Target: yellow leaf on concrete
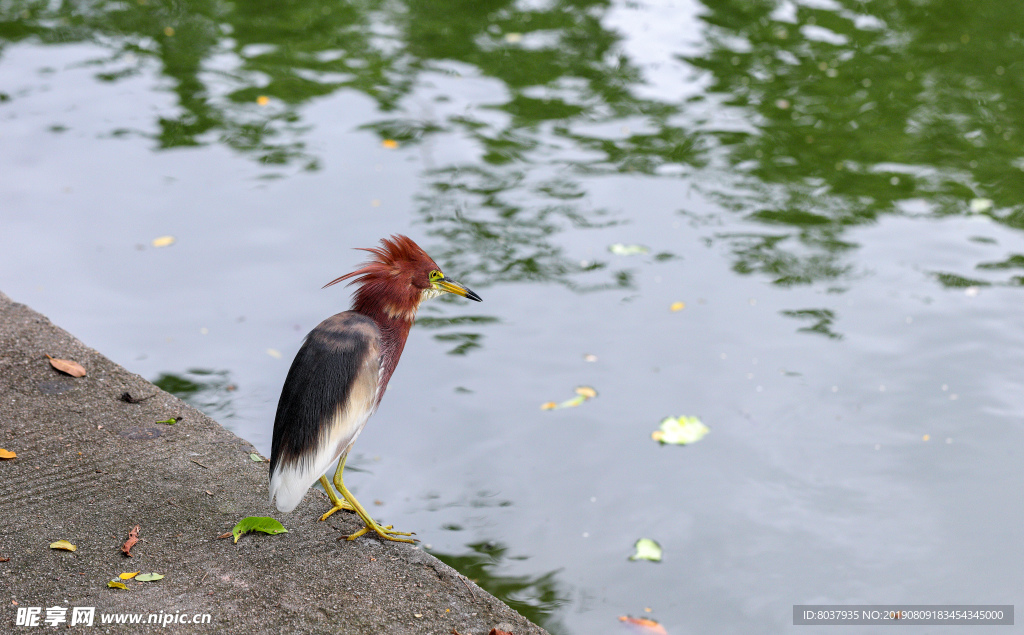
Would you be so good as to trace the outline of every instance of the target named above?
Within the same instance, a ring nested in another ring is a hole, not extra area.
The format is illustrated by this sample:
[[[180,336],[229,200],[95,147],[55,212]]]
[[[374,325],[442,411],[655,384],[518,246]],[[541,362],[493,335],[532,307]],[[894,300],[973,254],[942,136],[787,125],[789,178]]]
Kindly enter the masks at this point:
[[[118,577],[122,580],[126,580],[131,579],[138,575],[142,571],[137,571],[135,572],[131,572],[121,573]]]
[[[60,540],[50,544],[50,549],[58,549],[65,550],[73,552],[77,550],[77,546],[65,540]]]
[[[107,586],[111,588],[119,588],[124,590],[128,590],[128,588],[123,582],[112,580],[113,581],[108,581]]]
[[[17,457],[15,452],[0,448],[0,459],[12,459]]]

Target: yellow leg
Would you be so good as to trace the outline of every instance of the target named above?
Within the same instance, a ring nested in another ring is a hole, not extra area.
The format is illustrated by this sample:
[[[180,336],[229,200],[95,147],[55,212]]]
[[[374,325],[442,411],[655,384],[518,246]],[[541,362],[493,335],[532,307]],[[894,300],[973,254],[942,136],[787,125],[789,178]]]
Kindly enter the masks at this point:
[[[418,540],[399,538],[395,536],[410,536],[414,533],[394,531],[391,525],[383,526],[374,521],[346,487],[343,482],[343,471],[347,455],[341,459],[334,476],[334,485],[345,500],[363,520],[365,527],[354,533],[344,537],[348,540],[354,540],[370,531],[374,532],[382,538],[394,541],[410,543],[414,543]]]
[[[332,508],[320,517],[319,521],[324,521],[335,512],[341,510],[347,510],[354,511],[354,508],[344,500],[339,498],[335,493],[325,476],[321,476],[319,480],[322,486],[332,503]]]

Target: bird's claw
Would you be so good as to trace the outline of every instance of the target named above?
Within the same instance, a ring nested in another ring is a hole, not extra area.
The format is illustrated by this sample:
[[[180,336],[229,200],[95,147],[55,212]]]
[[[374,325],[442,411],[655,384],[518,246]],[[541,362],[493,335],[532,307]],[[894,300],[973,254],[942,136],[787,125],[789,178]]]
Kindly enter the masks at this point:
[[[354,540],[372,530],[379,536],[387,540],[414,544],[419,541],[415,539],[407,539],[395,537],[396,536],[411,536],[416,534],[413,532],[402,532],[393,530],[391,525],[383,526],[373,522],[373,527],[365,526],[351,535],[338,537],[338,539]]]
[[[334,513],[337,511],[342,510],[354,511],[354,509],[351,505],[344,501],[342,501],[341,504],[335,506],[320,517],[318,521],[324,521]]]

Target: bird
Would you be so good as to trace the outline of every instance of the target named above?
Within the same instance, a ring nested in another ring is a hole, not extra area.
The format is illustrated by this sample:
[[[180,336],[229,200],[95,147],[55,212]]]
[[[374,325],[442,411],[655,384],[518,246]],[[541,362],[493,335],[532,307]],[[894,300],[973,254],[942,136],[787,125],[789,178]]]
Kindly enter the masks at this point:
[[[351,309],[325,319],[308,334],[295,357],[283,385],[275,417],[270,464],[270,503],[283,513],[293,511],[310,487],[319,480],[333,507],[320,517],[321,522],[340,509],[355,511],[365,526],[345,538],[352,540],[371,532],[386,540],[413,543],[417,540],[399,537],[415,535],[377,523],[344,485],[343,470],[351,447],[379,405],[400,358],[421,301],[449,293],[479,302],[481,296],[445,275],[431,257],[411,239],[401,234],[382,239],[379,247],[359,248],[372,256],[357,269],[326,284],[323,289],[344,281],[356,285]],[[335,493],[325,474],[336,463],[333,481]]]

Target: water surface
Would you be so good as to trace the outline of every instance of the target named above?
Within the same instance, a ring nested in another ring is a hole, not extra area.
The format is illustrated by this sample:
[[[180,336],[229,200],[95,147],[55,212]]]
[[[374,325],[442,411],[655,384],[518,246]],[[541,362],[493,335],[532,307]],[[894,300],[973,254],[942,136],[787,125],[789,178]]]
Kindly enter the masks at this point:
[[[419,533],[428,549],[555,633],[627,632],[618,616],[651,616],[672,634],[790,631],[793,603],[1015,603],[1019,598],[1024,507],[1013,491],[1021,476],[1024,243],[1021,58],[1024,5],[989,2],[415,2],[135,2],[62,4],[11,1],[0,5],[0,287],[123,365],[189,400],[268,453],[279,387],[305,332],[349,304],[345,289],[319,287],[358,265],[360,248],[394,232],[411,235],[452,275],[483,295],[482,305],[450,299],[425,304],[384,402],[353,450],[348,485],[383,519]],[[712,432],[691,447],[661,447],[649,438],[663,416],[699,415]],[[626,560],[639,537],[655,538],[665,550],[661,564]],[[542,411],[540,404],[568,399],[580,384],[600,393],[579,407]],[[647,254],[623,256],[609,250],[614,243],[646,246]],[[174,235],[172,247],[154,248],[152,238]]]

